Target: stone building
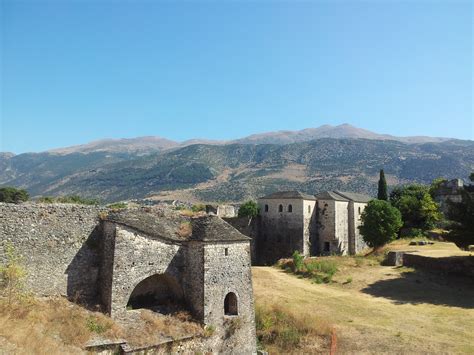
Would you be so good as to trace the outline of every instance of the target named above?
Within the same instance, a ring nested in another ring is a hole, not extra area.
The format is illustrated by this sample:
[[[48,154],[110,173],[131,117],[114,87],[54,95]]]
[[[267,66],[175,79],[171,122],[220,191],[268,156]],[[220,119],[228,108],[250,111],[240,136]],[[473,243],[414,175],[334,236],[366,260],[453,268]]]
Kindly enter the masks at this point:
[[[440,210],[446,215],[449,209],[449,205],[448,201],[452,202],[457,203],[461,202],[462,198],[461,192],[464,187],[464,183],[462,179],[454,179],[450,180],[446,180],[440,183],[440,184],[433,194],[434,199],[440,206]]]
[[[360,224],[360,216],[366,205],[372,198],[365,195],[347,192],[335,191],[328,191],[315,196],[302,193],[298,191],[286,191],[274,193],[258,199],[260,214],[258,229],[253,237],[256,251],[255,263],[272,263],[283,257],[289,257],[296,250],[306,256],[332,254],[354,254],[360,252],[365,246],[357,228]]]
[[[178,309],[187,310],[199,321],[216,329],[205,351],[222,352],[255,353],[256,347],[253,295],[250,262],[250,239],[217,216],[205,216],[190,218],[166,209],[143,208],[114,212],[91,206],[26,204],[18,205],[0,203],[0,263],[5,261],[4,247],[9,242],[23,258],[28,274],[27,285],[30,290],[39,295],[62,295],[72,298],[79,298],[90,304],[100,304],[106,313],[118,318],[126,313],[128,308],[149,308],[165,314]],[[232,330],[230,337],[225,335],[230,326]]]

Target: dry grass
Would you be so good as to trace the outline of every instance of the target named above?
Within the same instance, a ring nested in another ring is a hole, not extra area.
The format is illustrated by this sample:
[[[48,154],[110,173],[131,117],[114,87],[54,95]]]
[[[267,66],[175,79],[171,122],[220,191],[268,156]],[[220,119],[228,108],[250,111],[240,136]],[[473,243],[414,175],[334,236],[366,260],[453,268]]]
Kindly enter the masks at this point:
[[[130,324],[126,329],[127,334],[126,339],[131,346],[140,346],[145,345],[162,340],[169,337],[176,339],[190,335],[203,335],[204,331],[201,325],[193,321],[189,313],[185,312],[181,312],[170,315],[161,315],[145,309],[139,311],[140,313],[140,322]]]
[[[56,298],[44,300],[37,300],[30,297],[22,300],[17,300],[9,305],[4,300],[0,298],[0,336],[4,338],[10,343],[14,344],[18,353],[23,354],[39,353],[50,354],[79,353],[86,342],[94,336],[99,335],[113,339],[122,337],[121,329],[115,325],[111,319],[100,313],[87,311],[81,307],[61,298]]]
[[[170,338],[174,339],[189,335],[202,335],[204,331],[200,324],[193,322],[189,314],[185,312],[164,316],[148,310],[130,311],[138,314],[136,321],[125,324],[113,320],[102,313],[89,311],[63,298],[36,299],[29,297],[8,304],[5,299],[0,299],[0,354],[4,348],[12,349],[6,353],[25,354],[83,354],[85,344],[94,338],[115,339],[124,339],[132,346],[150,345]]]
[[[272,353],[278,353],[282,351],[286,353],[293,352],[315,352],[315,351],[328,348],[331,336],[330,335],[331,331],[326,321],[320,319],[314,314],[307,314],[300,309],[296,309],[289,306],[275,303],[256,306],[256,324],[259,346]]]
[[[180,224],[178,231],[178,235],[183,238],[187,238],[187,237],[191,236],[192,232],[192,226],[190,222],[184,222]]]
[[[261,308],[272,313],[272,307],[276,305],[299,320],[310,319],[335,329],[337,336],[337,354],[419,354],[474,353],[474,284],[467,279],[456,279],[412,269],[381,266],[372,258],[329,257],[337,262],[338,271],[330,284],[316,284],[273,267],[253,267],[253,278],[255,301],[258,313]],[[316,352],[312,347],[328,354],[330,350],[328,341],[321,343],[320,338],[316,337],[315,344],[301,342],[293,351],[303,353]],[[278,353],[287,352],[285,344],[265,344],[270,353]],[[312,340],[311,336],[302,338]]]

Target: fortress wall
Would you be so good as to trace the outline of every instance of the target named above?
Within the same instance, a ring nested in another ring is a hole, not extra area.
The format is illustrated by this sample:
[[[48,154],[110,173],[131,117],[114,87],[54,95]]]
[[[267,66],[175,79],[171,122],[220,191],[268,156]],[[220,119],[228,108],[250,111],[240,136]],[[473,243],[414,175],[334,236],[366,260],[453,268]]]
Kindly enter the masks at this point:
[[[235,228],[241,233],[251,238],[250,244],[251,250],[251,254],[252,266],[258,263],[257,245],[259,242],[258,238],[259,236],[259,216],[256,217],[241,217],[227,218],[223,218],[224,220]]]
[[[28,273],[26,285],[28,289],[40,295],[51,295],[58,294],[70,297],[79,297],[88,302],[96,301],[100,251],[99,214],[103,209],[99,207],[64,204],[35,204],[25,203],[20,205],[0,203],[0,262],[6,262],[5,246],[10,243],[18,254],[22,255],[23,263]]]

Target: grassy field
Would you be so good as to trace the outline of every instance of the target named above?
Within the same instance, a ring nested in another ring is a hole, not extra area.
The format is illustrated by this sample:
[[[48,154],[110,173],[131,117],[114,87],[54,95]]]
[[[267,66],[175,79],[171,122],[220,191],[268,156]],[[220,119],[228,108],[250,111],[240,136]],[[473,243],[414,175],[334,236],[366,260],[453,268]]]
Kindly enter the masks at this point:
[[[381,266],[372,259],[345,257],[327,257],[338,265],[338,270],[330,284],[316,284],[309,279],[301,278],[275,267],[253,267],[254,290],[257,312],[258,331],[263,343],[270,353],[288,352],[292,350],[296,352],[328,353],[332,328],[337,338],[337,353],[346,354],[433,354],[474,353],[474,282],[470,279],[444,276],[407,268]],[[261,324],[261,318],[269,317],[275,309],[282,314],[294,319],[294,327],[310,323],[310,331],[300,332],[299,342],[294,341],[291,347],[285,346],[288,342],[279,342],[265,336],[269,329],[278,335],[277,325],[266,326]],[[421,250],[428,253],[432,250],[446,250],[456,247],[447,243],[438,243]],[[400,241],[392,247],[399,249],[406,247],[406,242]]]

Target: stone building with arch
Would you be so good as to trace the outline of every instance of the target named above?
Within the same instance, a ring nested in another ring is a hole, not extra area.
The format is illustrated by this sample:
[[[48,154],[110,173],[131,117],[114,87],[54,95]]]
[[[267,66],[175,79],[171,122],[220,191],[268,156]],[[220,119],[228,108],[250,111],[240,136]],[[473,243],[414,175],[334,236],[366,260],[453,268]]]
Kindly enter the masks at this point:
[[[165,314],[178,310],[188,310],[196,320],[215,329],[215,334],[206,341],[210,344],[206,351],[225,353],[236,352],[246,354],[256,353],[256,341],[250,253],[250,239],[217,216],[188,217],[165,208],[141,208],[119,211],[112,211],[93,206],[28,204],[18,205],[0,203],[0,262],[5,261],[4,247],[10,242],[23,258],[28,272],[27,287],[38,295],[63,295],[92,305],[100,304],[105,312],[114,318],[120,318],[131,308],[147,308]]]

